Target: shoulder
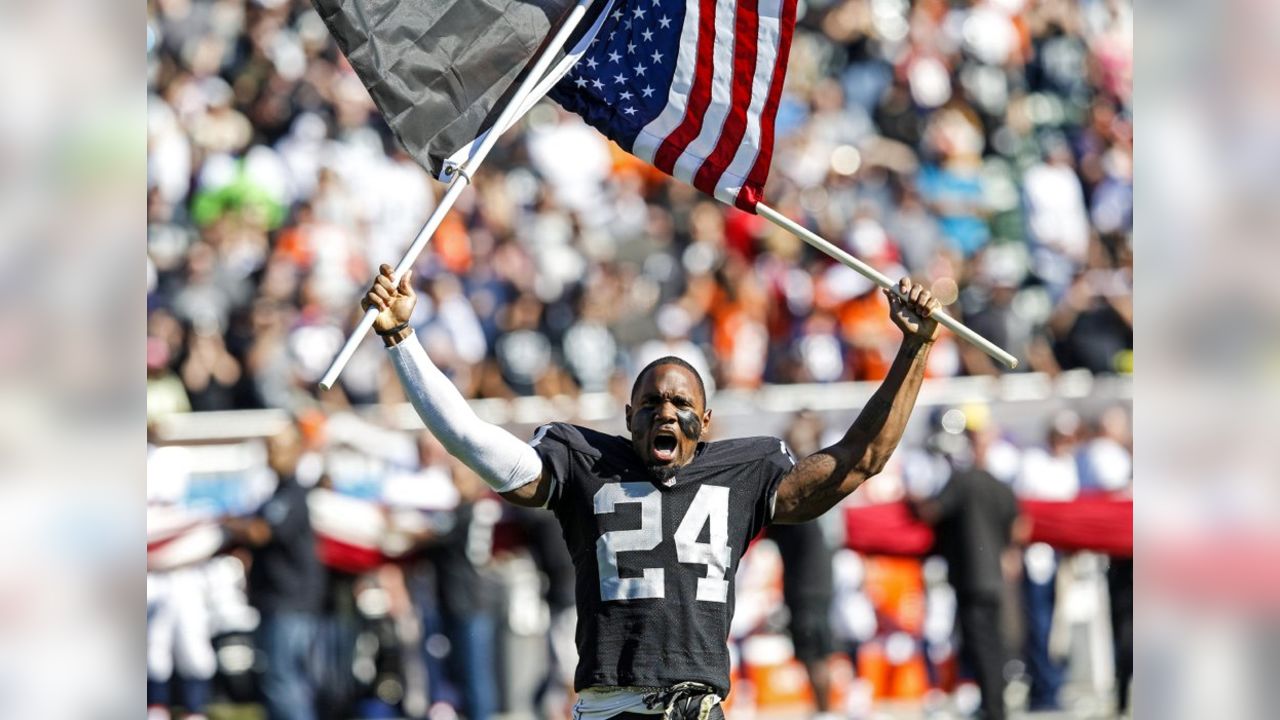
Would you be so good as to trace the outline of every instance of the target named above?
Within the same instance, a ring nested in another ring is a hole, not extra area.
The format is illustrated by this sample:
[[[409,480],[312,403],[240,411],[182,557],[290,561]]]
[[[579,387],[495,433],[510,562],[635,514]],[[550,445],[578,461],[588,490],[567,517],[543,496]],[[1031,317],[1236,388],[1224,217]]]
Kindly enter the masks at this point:
[[[555,422],[539,426],[529,444],[536,448],[540,446],[558,445],[577,452],[597,457],[616,454],[629,449],[630,445],[626,439],[569,423]]]
[[[795,464],[795,459],[789,448],[781,438],[767,436],[755,436],[749,437],[720,440],[709,443],[704,451],[704,462],[717,465],[724,464],[744,465],[764,461],[770,461],[789,468]]]
[[[1012,489],[1006,483],[1002,482],[985,470],[974,468],[956,474],[956,479],[964,486],[969,487],[981,492],[996,496],[1006,496],[1012,499],[1013,495]]]

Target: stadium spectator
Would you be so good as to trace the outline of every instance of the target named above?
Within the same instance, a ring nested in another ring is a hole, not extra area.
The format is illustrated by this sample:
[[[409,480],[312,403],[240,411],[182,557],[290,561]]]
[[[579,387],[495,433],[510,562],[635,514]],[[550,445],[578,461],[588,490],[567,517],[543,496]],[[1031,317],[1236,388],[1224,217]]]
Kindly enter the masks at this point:
[[[190,720],[203,720],[212,694],[212,681],[217,664],[212,642],[210,607],[211,595],[207,563],[201,562],[166,570],[149,571],[147,575],[147,720],[170,720],[173,708],[181,706]],[[188,452],[182,447],[159,447],[152,443],[156,427],[148,423],[148,511],[180,509],[188,488],[191,463]],[[174,702],[175,685],[179,701]]]
[[[630,372],[634,374],[654,360],[666,356],[676,356],[688,361],[707,381],[707,392],[713,395],[716,389],[706,354],[701,347],[691,340],[692,319],[689,312],[678,303],[669,303],[659,308],[655,317],[658,333],[658,337],[641,344],[636,350],[630,364]]]
[[[877,229],[912,275],[957,283],[964,313],[992,313],[987,325],[1007,325],[1013,346],[1030,333],[1034,344],[1014,350],[1030,369],[1129,372],[1132,342],[1128,242],[1132,223],[1131,10],[1128,3],[904,3],[866,13],[864,0],[804,4],[778,119],[773,177],[766,190],[776,206],[861,253]],[[367,353],[357,355],[335,393],[320,396],[313,380],[354,320],[349,303],[377,263],[393,260],[434,204],[439,190],[397,145],[313,9],[304,0],[258,3],[149,2],[148,204],[149,315],[168,314],[201,331],[169,348],[168,363],[196,407],[285,407],[373,403],[386,386]],[[676,303],[689,314],[688,333],[719,387],[878,377],[875,332],[861,326],[855,307],[832,308],[813,294],[830,262],[756,219],[707,199],[617,151],[569,114],[543,104],[503,138],[418,265],[424,287],[443,296],[417,320],[424,338],[444,328],[460,356],[440,361],[472,397],[591,391],[661,332],[655,322],[659,308]],[[985,248],[1014,245],[1030,263],[1011,298],[984,273]],[[963,368],[938,367],[934,374],[990,372],[994,367],[962,346]],[[243,378],[228,392],[233,367],[205,333],[217,332]],[[575,324],[587,298],[605,311]],[[209,354],[219,355],[214,375],[200,369]],[[478,343],[466,306],[485,333]]]
[[[208,585],[203,565],[147,574],[147,688],[148,720],[168,720],[171,716],[171,707],[182,706],[189,720],[203,720],[212,694],[212,681],[217,663],[211,641],[208,601]],[[176,678],[181,702],[173,702],[172,687]]]
[[[975,468],[955,470],[940,491],[932,497],[913,498],[911,506],[920,519],[934,526],[937,552],[947,560],[950,583],[955,590],[962,657],[980,688],[983,720],[1003,720],[1006,716],[1004,697],[1006,664],[1009,658],[1003,637],[1000,620],[1004,580],[1002,556],[1011,544],[1022,539],[1015,497],[1009,487],[985,471]]]
[[[830,617],[834,589],[832,552],[817,521],[799,524],[771,526],[766,535],[777,544],[783,567],[783,599],[789,614],[788,631],[792,639],[795,657],[803,664],[813,696],[818,720],[829,720],[831,687],[830,657],[835,650]],[[811,411],[799,411],[783,437],[793,452],[803,457],[821,449],[823,426],[821,418]]]
[[[1031,371],[1055,373],[1060,369],[1054,358],[1045,330],[1045,317],[1035,309],[1040,303],[1035,302],[1038,289],[1021,287],[1026,279],[1025,251],[1020,246],[1005,244],[985,247],[974,261],[975,277],[961,295],[965,319],[971,328],[1007,350],[1019,360],[1018,372]],[[968,343],[963,343],[959,351],[969,375],[984,375],[1002,373],[1008,370]]]
[[[1122,716],[1129,711],[1133,663],[1134,643],[1133,639],[1134,625],[1133,615],[1134,609],[1133,583],[1134,561],[1132,557],[1113,557],[1109,560],[1107,579],[1115,668],[1115,681],[1116,713]]]
[[[1131,487],[1133,467],[1131,422],[1127,412],[1122,406],[1116,405],[1105,409],[1092,424],[1092,437],[1082,443],[1078,451],[1080,487],[1082,492],[1122,492]]]
[[[1129,414],[1122,406],[1114,405],[1103,410],[1093,424],[1093,437],[1081,445],[1078,455],[1082,491],[1118,493],[1132,493],[1132,434]],[[1132,557],[1110,556],[1108,560],[1107,581],[1115,672],[1116,713],[1123,715],[1129,708],[1129,688],[1133,672],[1133,579],[1134,561]]]
[[[1056,340],[1055,350],[1059,363],[1066,367],[1082,367],[1096,373],[1124,370],[1132,364],[1127,358],[1133,347],[1132,273],[1123,265],[1127,247],[1118,247],[1113,251],[1095,243],[1095,257],[1102,256],[1090,268],[1076,274],[1061,301],[1056,305],[1048,324]],[[1113,252],[1120,257],[1113,261]]]
[[[571,715],[571,707],[576,696],[573,690],[573,678],[577,663],[577,652],[575,637],[577,620],[573,562],[565,545],[560,527],[554,516],[536,509],[510,507],[507,512],[516,525],[521,528],[527,541],[527,548],[544,579],[544,598],[550,617],[547,639],[549,661],[546,676],[535,692],[535,703],[546,717]]]
[[[492,557],[493,529],[499,512],[485,485],[469,468],[455,461],[449,464],[459,501],[452,511],[450,523],[424,540],[425,554],[434,571],[438,605],[450,650],[446,666],[449,679],[462,693],[462,712],[468,720],[488,720],[498,709],[499,692],[494,672],[497,665],[495,611],[487,602],[497,594],[478,571]]]
[[[206,325],[193,328],[190,336],[187,354],[180,367],[180,375],[189,395],[192,411],[213,411],[234,409],[238,403],[238,391],[242,377],[241,363],[227,350],[223,336],[218,327]]]
[[[1061,297],[1077,272],[1086,262],[1090,241],[1089,222],[1081,182],[1073,166],[1073,154],[1065,138],[1053,136],[1045,140],[1044,160],[1028,169],[1023,176],[1023,190],[1027,211],[1028,237],[1032,250],[1033,263],[1037,274],[1049,289],[1051,297],[1055,300]]]
[[[1033,543],[1026,548],[1024,555],[1022,588],[1024,613],[1026,625],[1024,654],[1031,683],[1029,708],[1033,710],[1051,710],[1060,707],[1059,693],[1065,679],[1063,663],[1053,655],[1049,644],[1056,602],[1056,583],[1059,565],[1059,553],[1046,543]],[[1025,451],[1021,471],[1014,487],[1020,499],[1070,501],[1078,495],[1080,484],[1076,452],[1082,426],[1080,417],[1073,411],[1065,410],[1056,414],[1052,419],[1044,446],[1030,448]]]
[[[146,361],[147,365],[146,390],[147,414],[149,423],[171,413],[191,411],[191,403],[186,388],[172,368],[173,362],[169,346],[163,339],[148,336],[146,347]]]
[[[268,720],[316,720],[315,689],[312,683],[312,644],[316,637],[325,588],[325,572],[318,558],[307,503],[307,491],[298,481],[297,472],[304,449],[304,437],[299,427],[291,423],[267,441],[267,462],[277,481],[272,495],[252,517],[225,519],[224,525],[232,542],[250,548],[252,559],[248,577],[249,601],[260,613],[256,642],[266,661],[260,684]]]

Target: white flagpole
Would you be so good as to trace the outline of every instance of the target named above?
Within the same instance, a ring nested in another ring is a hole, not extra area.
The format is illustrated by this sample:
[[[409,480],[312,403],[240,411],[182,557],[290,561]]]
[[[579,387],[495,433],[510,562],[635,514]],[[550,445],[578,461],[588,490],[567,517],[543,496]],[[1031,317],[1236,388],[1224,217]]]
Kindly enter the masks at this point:
[[[393,282],[398,283],[403,274],[411,268],[462,191],[469,185],[471,177],[496,142],[501,133],[492,131],[487,133],[475,151],[454,173],[454,178],[440,202],[394,269]],[[495,122],[493,127],[505,129],[510,126],[523,110],[524,101],[543,78],[558,52],[566,43],[594,0],[580,0],[527,74],[519,87]],[[338,377],[373,324],[378,312],[376,308],[369,308],[348,337],[346,342],[320,381],[320,388],[326,391],[332,388]]]
[[[896,282],[847,252],[762,203],[757,203],[756,210],[761,216],[795,235],[809,244],[876,283],[879,287],[896,292]],[[1015,357],[940,310],[933,313],[932,317],[955,334],[974,345],[1010,369],[1015,368],[1018,363]]]

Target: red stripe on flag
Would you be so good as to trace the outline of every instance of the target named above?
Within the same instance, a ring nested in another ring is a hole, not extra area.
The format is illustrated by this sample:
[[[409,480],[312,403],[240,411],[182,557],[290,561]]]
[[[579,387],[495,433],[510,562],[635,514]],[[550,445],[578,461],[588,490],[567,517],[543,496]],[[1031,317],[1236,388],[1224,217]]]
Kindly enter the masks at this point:
[[[711,95],[711,83],[714,69],[712,59],[715,35],[716,0],[700,0],[697,47],[694,78],[684,116],[679,126],[664,139],[654,158],[654,165],[669,175],[674,174],[674,165],[686,147],[699,135]]]
[[[747,113],[749,107],[757,60],[758,10],[758,0],[741,0],[737,6],[734,51],[733,77],[729,112],[726,117],[715,149],[704,161],[694,177],[693,186],[714,196],[717,184],[733,158],[746,131]]]
[[[771,165],[774,137],[774,124],[785,77],[796,13],[796,0],[783,0],[780,22],[780,35],[774,71],[768,99],[761,115],[761,139],[759,153],[745,183],[740,191],[735,204],[739,209],[754,213],[756,204],[762,200],[763,185],[767,177]]]

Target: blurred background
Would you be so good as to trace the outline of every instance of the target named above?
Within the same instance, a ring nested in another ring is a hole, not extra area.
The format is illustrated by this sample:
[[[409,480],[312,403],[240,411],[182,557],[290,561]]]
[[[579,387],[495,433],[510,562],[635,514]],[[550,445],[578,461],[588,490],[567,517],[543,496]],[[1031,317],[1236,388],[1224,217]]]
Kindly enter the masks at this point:
[[[151,692],[167,692],[177,715],[207,692],[209,716],[260,717],[267,642],[258,645],[264,599],[247,595],[250,550],[221,554],[224,518],[250,520],[276,490],[265,438],[294,436],[307,509],[320,570],[307,570],[314,624],[306,682],[323,704],[351,715],[467,712],[463,647],[496,648],[492,713],[558,713],[557,675],[570,659],[563,641],[568,613],[536,522],[491,505],[422,438],[408,409],[367,399],[394,389],[373,361],[324,399],[290,374],[319,372],[281,353],[324,363],[314,345],[335,342],[374,263],[394,257],[440,190],[401,158],[305,5],[149,3],[134,15],[108,3],[53,0],[0,6],[0,318],[0,717],[137,717]],[[1133,463],[1147,476],[1134,520],[1138,563],[1134,715],[1157,718],[1269,718],[1278,705],[1279,563],[1280,298],[1276,293],[1280,133],[1276,3],[1136,3],[1142,41],[1133,46],[1127,5],[860,3],[804,6],[796,43],[770,197],[779,208],[878,263],[898,264],[945,295],[952,278],[957,312],[976,325],[984,307],[1032,372],[991,377],[959,347],[934,369],[907,439],[887,475],[820,527],[832,562],[832,600],[784,596],[796,542],[761,538],[743,565],[732,713],[802,717],[814,711],[801,656],[823,659],[840,713],[897,716],[963,712],[977,701],[954,656],[962,641],[950,568],[926,558],[934,540],[893,499],[928,495],[976,465],[1024,497],[1017,505],[1056,544],[1079,543],[1070,530],[1113,526],[1105,516],[1055,526],[1043,503],[1086,505],[1097,479],[1078,461],[1076,501],[1026,499],[1046,455],[1084,457],[1126,445],[1122,419],[1133,395]],[[652,338],[705,355],[729,434],[784,431],[795,445],[848,422],[870,390],[869,329],[847,329],[857,284],[780,238],[631,163],[548,108],[538,108],[504,143],[431,251],[419,273],[431,295],[418,329],[484,414],[522,432],[549,416],[615,430],[616,388],[573,363],[563,309],[603,274],[616,289],[596,316],[615,345],[594,375],[626,374]],[[1117,550],[1064,550],[1047,542],[1055,569],[1049,657],[1065,672],[1057,698],[1067,716],[1115,712]],[[1035,671],[1028,648],[1029,547],[1014,547],[999,574],[1011,709],[1030,708]],[[1143,367],[1130,381],[1129,355],[1114,348],[1131,236]],[[1128,232],[1132,110],[1139,95],[1145,128],[1140,223]],[[442,539],[455,527],[477,527],[475,550],[450,566]],[[469,598],[466,626],[494,641],[468,644],[443,617]],[[710,308],[734,307],[722,326],[752,328],[717,348]],[[214,299],[180,303],[227,320],[187,317],[176,299],[190,285]],[[287,136],[329,148],[285,161]],[[403,180],[353,179],[356,169],[398,167]],[[319,239],[289,244],[283,232],[320,226]],[[650,307],[630,335],[615,316]],[[496,345],[515,328],[534,330],[504,353]],[[1132,95],[1132,46],[1143,71]],[[982,428],[995,428],[1004,442],[984,444]],[[835,649],[811,641],[826,626]],[[321,332],[278,339],[313,323]]]
[[[1125,712],[1132,664],[1133,9],[1129,2],[834,0],[802,4],[778,124],[774,167],[766,193],[774,206],[892,276],[924,280],[966,323],[1020,358],[1019,372],[1006,374],[983,354],[947,335],[939,342],[913,423],[889,470],[812,527],[766,534],[740,566],[731,717],[970,717],[984,692],[999,695],[1016,715],[1108,718]],[[152,719],[194,713],[217,717],[568,717],[573,663],[572,572],[552,517],[505,505],[421,431],[377,342],[366,342],[330,393],[315,385],[358,316],[356,301],[381,262],[395,263],[443,192],[397,145],[310,3],[297,0],[157,0],[148,6],[146,354],[148,451],[148,703]],[[568,420],[618,433],[633,374],[661,354],[685,356],[712,382],[717,437],[777,433],[803,456],[838,438],[886,372],[901,339],[872,283],[756,217],[723,206],[634,159],[548,101],[504,137],[414,269],[420,299],[414,325],[428,352],[484,417],[526,438],[543,421]],[[1002,516],[972,505],[1009,507]]]

